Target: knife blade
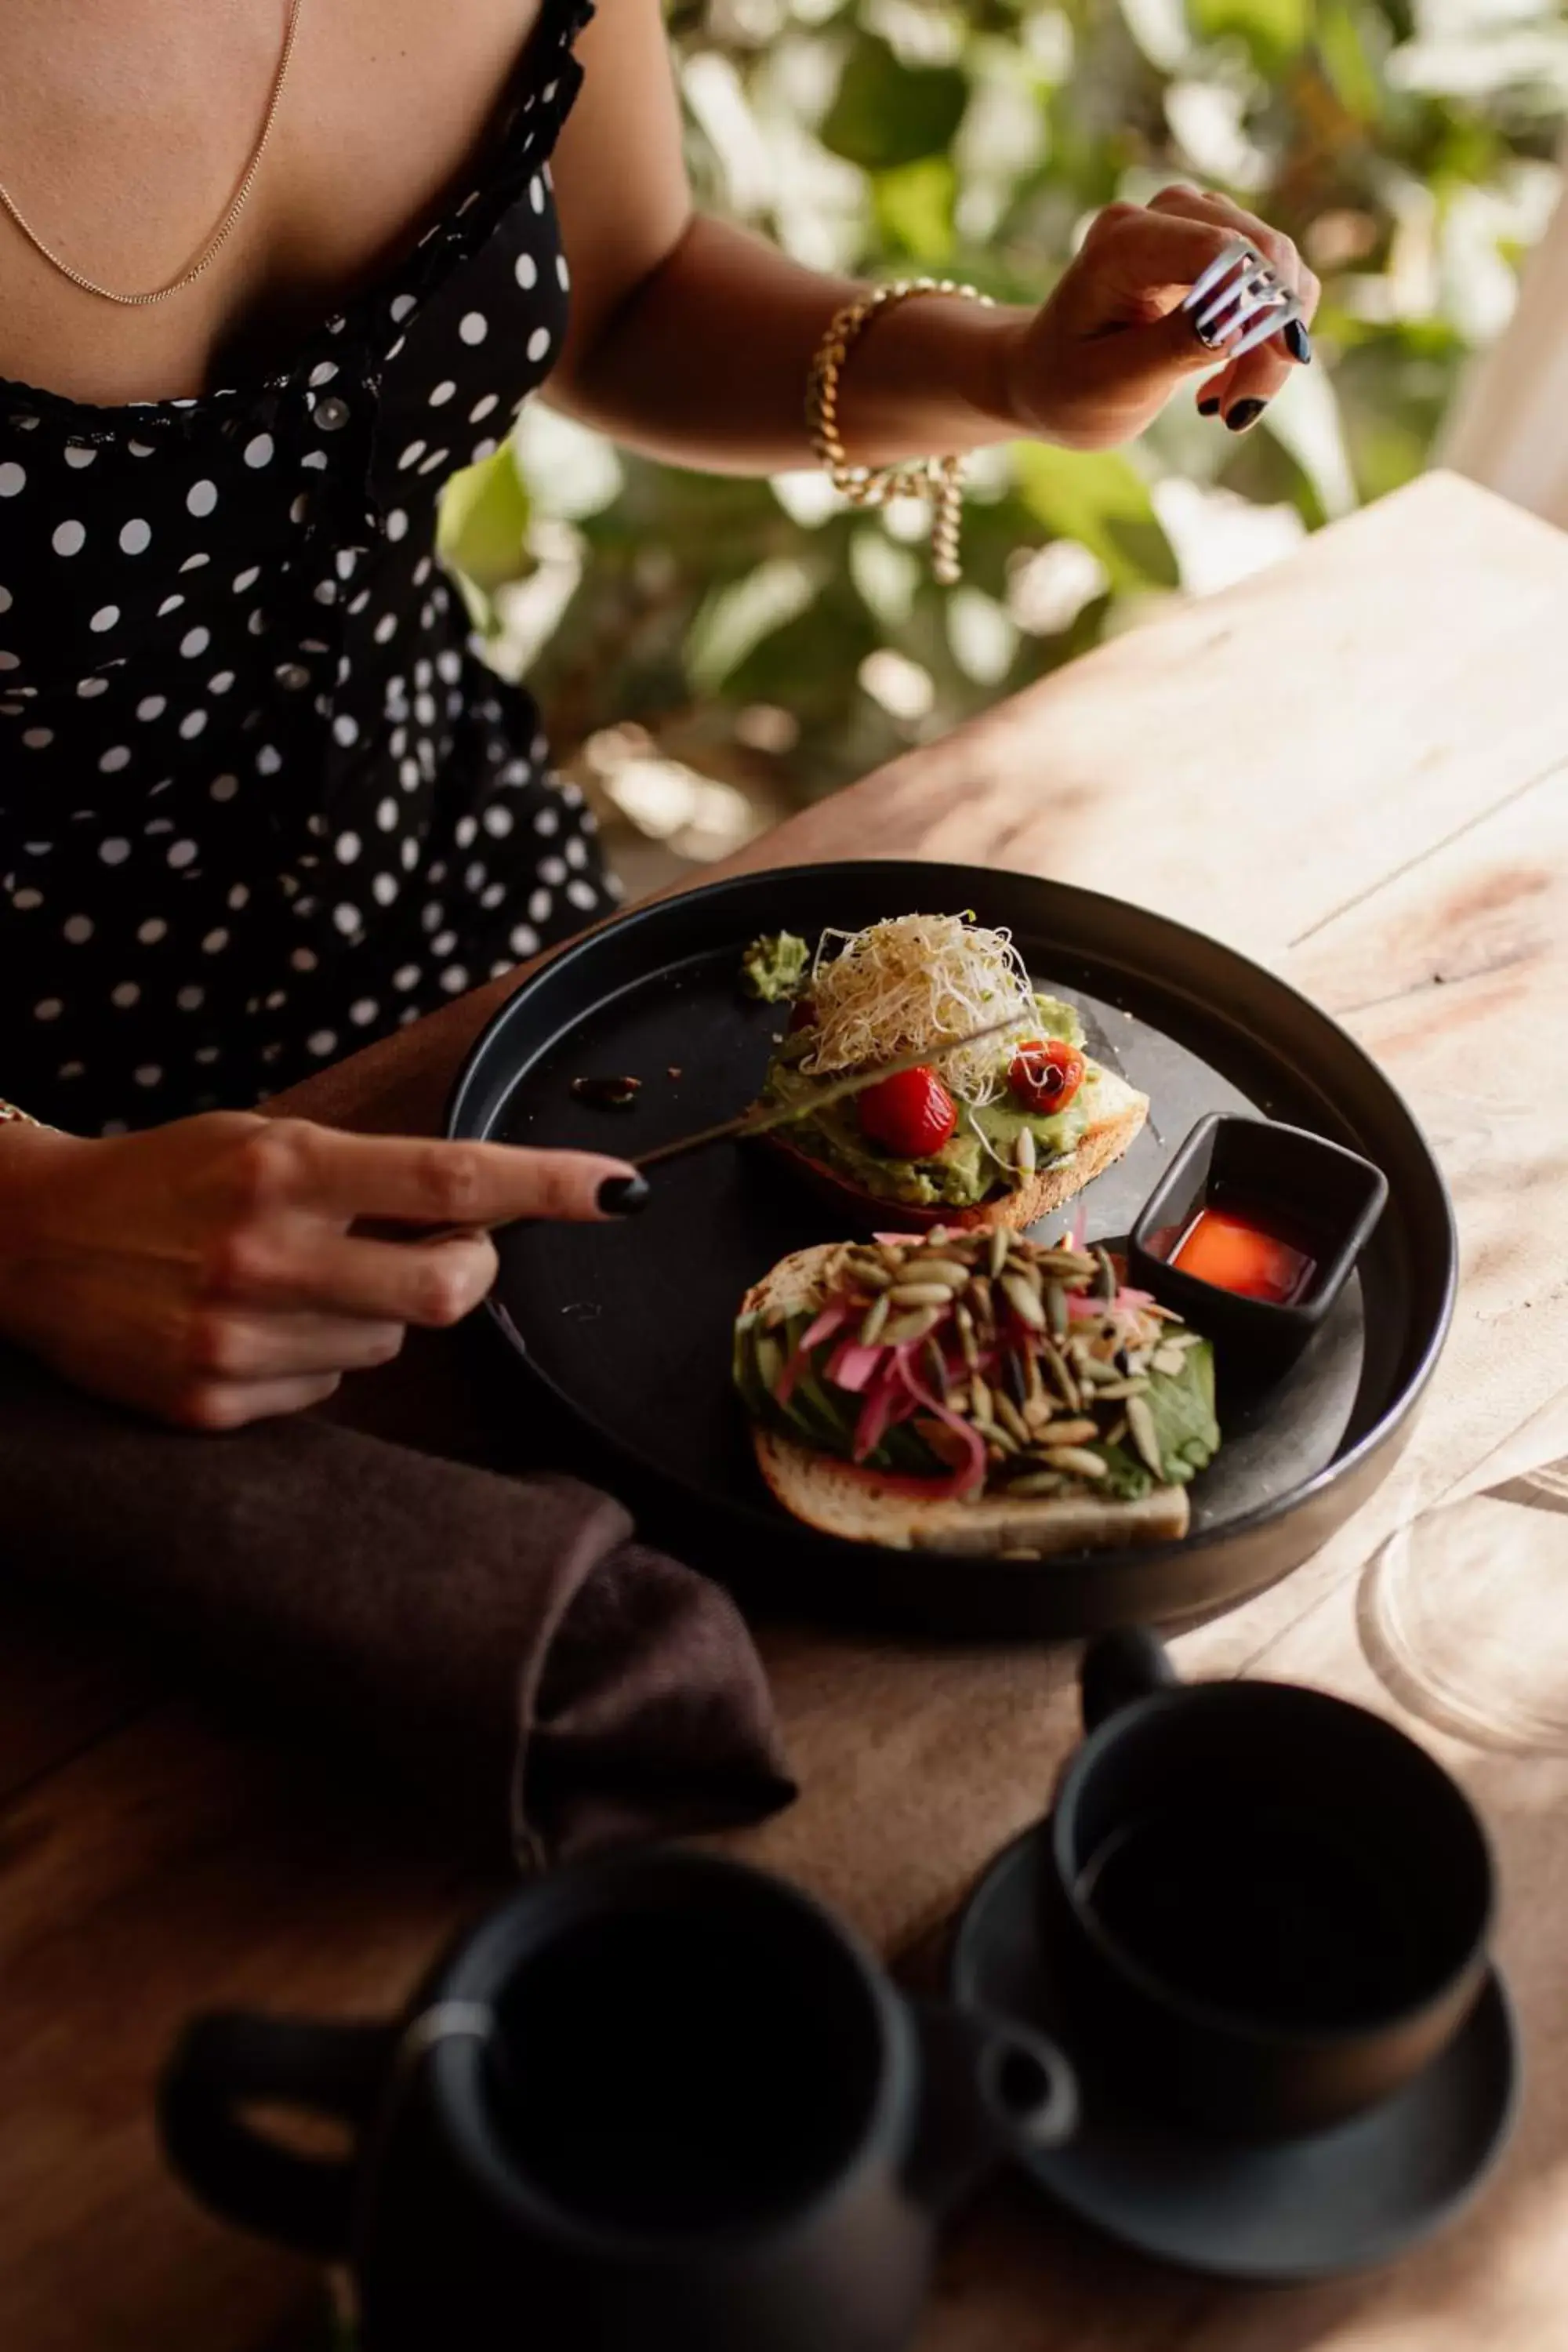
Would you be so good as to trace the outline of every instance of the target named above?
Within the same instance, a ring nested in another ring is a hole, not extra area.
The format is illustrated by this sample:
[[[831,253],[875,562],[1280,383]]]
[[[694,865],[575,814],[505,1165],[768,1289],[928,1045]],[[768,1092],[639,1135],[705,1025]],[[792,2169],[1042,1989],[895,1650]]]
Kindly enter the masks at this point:
[[[915,1049],[868,1069],[850,1073],[831,1081],[794,1103],[760,1109],[753,1108],[731,1118],[658,1147],[630,1160],[639,1173],[725,1139],[745,1139],[809,1118],[827,1107],[911,1069],[937,1065],[958,1050],[1010,1030],[1017,1025],[1015,1015],[982,1026],[936,1046]]]

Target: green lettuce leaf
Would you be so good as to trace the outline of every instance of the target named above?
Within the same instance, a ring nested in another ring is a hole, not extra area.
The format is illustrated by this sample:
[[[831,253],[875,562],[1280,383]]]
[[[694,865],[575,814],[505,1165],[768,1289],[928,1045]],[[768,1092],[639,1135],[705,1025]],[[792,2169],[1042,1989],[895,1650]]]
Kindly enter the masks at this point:
[[[1185,1350],[1180,1374],[1154,1373],[1145,1400],[1153,1419],[1164,1477],[1172,1483],[1186,1483],[1211,1461],[1220,1444],[1221,1434],[1215,1416],[1214,1356],[1211,1342],[1201,1340]]]
[[[1124,1444],[1117,1444],[1094,1447],[1107,1464],[1107,1475],[1098,1489],[1109,1498],[1127,1502],[1141,1500],[1152,1491],[1154,1483],[1147,1467]]]

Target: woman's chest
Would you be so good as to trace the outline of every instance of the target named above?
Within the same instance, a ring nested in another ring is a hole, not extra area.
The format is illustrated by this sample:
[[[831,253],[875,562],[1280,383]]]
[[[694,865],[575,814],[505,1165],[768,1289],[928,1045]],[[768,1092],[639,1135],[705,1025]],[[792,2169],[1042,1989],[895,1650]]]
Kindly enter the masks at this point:
[[[427,222],[461,199],[540,14],[537,0],[300,0],[294,47],[272,131],[247,201],[211,266],[167,301],[139,308],[112,307],[80,291],[47,263],[9,221],[0,220],[0,375],[101,406],[189,395],[284,364],[304,334],[383,272]],[[0,105],[6,186],[46,241],[84,273],[123,291],[162,284],[191,263],[226,214],[256,143],[287,30],[289,0],[242,0],[243,40],[230,17],[104,0],[75,0],[87,40],[59,43],[37,0],[12,0],[13,73]]]

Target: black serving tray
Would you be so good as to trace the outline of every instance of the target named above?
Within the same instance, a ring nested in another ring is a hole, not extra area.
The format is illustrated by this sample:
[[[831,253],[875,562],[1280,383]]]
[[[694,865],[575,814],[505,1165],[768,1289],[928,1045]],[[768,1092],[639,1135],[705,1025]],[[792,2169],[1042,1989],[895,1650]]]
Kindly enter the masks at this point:
[[[781,1597],[802,1610],[959,1634],[1067,1634],[1204,1613],[1277,1580],[1313,1553],[1393,1467],[1444,1339],[1454,1303],[1457,1251],[1450,1205],[1431,1151],[1394,1088],[1343,1031],[1277,977],[1198,932],[1103,895],[1022,875],[925,862],[873,861],[764,870],[633,909],[561,951],[518,988],[477,1043],[458,1079],[447,1117],[449,1135],[635,1155],[741,1110],[757,1090],[783,1014],[746,998],[736,984],[741,952],[760,931],[853,929],[899,912],[973,910],[983,923],[1010,927],[1037,986],[1079,1004],[1094,1054],[1151,1095],[1150,1121],[1128,1154],[1081,1195],[1091,1240],[1125,1236],[1175,1147],[1205,1111],[1243,1111],[1300,1125],[1366,1155],[1388,1176],[1389,1205],[1327,1325],[1284,1382],[1227,1397],[1225,1447],[1193,1488],[1194,1528],[1181,1543],[1031,1562],[895,1551],[822,1538],[783,1514],[762,1485],[730,1379],[731,1328],[743,1290],[791,1249],[844,1235],[844,1220],[759,1146],[719,1146],[656,1171],[647,1212],[614,1225],[527,1225],[504,1232],[491,1312],[526,1372],[518,1388],[520,1457],[539,1458],[521,1435],[551,1421],[573,1433],[573,1463],[627,1496],[658,1537],[739,1589]],[[574,1076],[636,1075],[642,1087],[631,1110],[600,1108],[573,1097]]]

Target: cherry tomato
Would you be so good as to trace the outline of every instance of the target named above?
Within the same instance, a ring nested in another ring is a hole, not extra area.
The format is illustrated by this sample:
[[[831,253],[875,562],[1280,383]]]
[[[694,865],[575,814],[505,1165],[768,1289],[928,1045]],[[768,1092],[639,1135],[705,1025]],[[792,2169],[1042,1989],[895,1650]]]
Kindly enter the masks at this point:
[[[1047,1039],[1026,1042],[1018,1048],[1008,1073],[1011,1091],[1026,1108],[1038,1115],[1051,1115],[1066,1107],[1077,1093],[1086,1076],[1085,1056],[1064,1040]]]
[[[958,1113],[952,1097],[931,1067],[922,1066],[896,1074],[861,1093],[858,1098],[862,1130],[897,1158],[914,1160],[931,1157],[941,1150],[954,1131]]]

